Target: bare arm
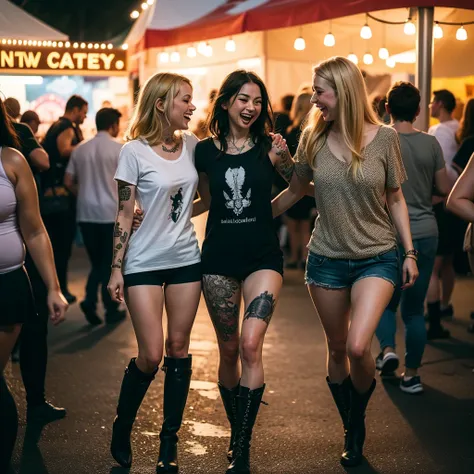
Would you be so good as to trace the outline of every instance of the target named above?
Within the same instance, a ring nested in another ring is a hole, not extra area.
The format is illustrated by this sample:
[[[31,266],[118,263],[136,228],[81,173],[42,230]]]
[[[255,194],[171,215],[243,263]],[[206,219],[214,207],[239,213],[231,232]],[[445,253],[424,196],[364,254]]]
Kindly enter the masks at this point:
[[[75,195],[77,196],[78,190],[78,186],[74,178],[70,173],[66,172],[64,178],[64,186]]]
[[[37,148],[30,152],[29,157],[32,165],[39,171],[43,171],[48,170],[50,166],[49,157],[46,151],[42,148]]]
[[[60,156],[64,158],[69,158],[71,154],[75,147],[72,144],[75,136],[73,128],[68,128],[61,133],[57,138],[57,145]]]
[[[33,176],[29,166],[24,157],[17,150],[6,149],[1,153],[4,160],[5,169],[14,186],[17,200],[17,211],[20,230],[27,248],[48,290],[48,306],[53,322],[57,324],[64,319],[64,314],[67,308],[67,304],[59,289],[59,284],[56,272],[54,258],[50,240],[40,215],[37,191]]]
[[[448,195],[451,189],[451,187],[449,179],[447,173],[446,168],[442,168],[436,172],[434,176],[435,184],[437,191],[444,196]]]
[[[198,191],[200,198],[193,201],[193,210],[192,217],[197,216],[209,210],[210,205],[211,197],[209,189],[209,181],[207,175],[204,173],[199,173]]]
[[[114,247],[112,267],[113,271],[121,271],[126,248],[129,238],[133,220],[136,186],[124,182],[118,181],[118,190],[119,202],[114,231]]]
[[[447,201],[447,209],[454,213],[463,219],[470,222],[474,222],[474,154],[473,154],[461,176],[456,183]]]
[[[289,187],[282,192],[272,200],[272,211],[273,217],[279,216],[301,199],[305,195],[310,182],[309,179],[301,177],[294,173],[291,179]]]

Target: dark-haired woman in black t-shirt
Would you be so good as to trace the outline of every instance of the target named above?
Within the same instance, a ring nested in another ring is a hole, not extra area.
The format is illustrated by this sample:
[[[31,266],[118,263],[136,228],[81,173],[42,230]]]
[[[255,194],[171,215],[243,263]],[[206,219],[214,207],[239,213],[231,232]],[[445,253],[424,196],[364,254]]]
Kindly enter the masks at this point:
[[[235,71],[224,80],[210,114],[209,124],[212,136],[196,145],[195,162],[200,177],[199,192],[204,208],[210,209],[202,252],[203,289],[208,309],[216,331],[220,353],[219,376],[219,389],[231,427],[231,443],[228,454],[230,465],[226,474],[250,472],[249,461],[250,439],[265,387],[262,360],[263,341],[282,285],[283,259],[273,222],[271,203],[271,192],[274,168],[289,181],[293,171],[293,162],[281,137],[271,135],[271,108],[264,84],[253,72]],[[239,336],[239,314],[242,295],[245,308],[241,332]],[[239,368],[239,354],[242,367],[241,375]]]

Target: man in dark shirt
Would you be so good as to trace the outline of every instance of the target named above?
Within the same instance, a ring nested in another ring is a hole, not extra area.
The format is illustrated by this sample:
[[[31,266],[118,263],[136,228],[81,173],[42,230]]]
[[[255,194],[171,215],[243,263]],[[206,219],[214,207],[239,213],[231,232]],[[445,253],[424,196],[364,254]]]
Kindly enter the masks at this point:
[[[41,208],[41,214],[52,243],[58,276],[62,292],[70,304],[76,301],[76,297],[69,292],[67,281],[67,269],[76,230],[75,199],[73,195],[64,185],[64,176],[72,151],[84,139],[79,127],[85,120],[88,110],[88,102],[78,95],[73,95],[67,102],[64,116],[60,117],[48,130],[42,143],[50,158],[50,169],[41,175],[43,204]],[[55,200],[55,196],[60,196],[61,205],[55,209],[47,206],[47,201]]]

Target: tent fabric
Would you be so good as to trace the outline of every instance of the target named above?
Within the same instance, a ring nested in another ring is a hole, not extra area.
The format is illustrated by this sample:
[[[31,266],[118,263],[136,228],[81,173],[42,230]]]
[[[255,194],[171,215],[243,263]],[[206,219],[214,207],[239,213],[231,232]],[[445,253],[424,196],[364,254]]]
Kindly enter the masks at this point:
[[[0,0],[0,38],[10,39],[33,40],[45,40],[68,41],[68,36],[42,22],[22,9],[6,0]]]
[[[313,0],[202,0],[192,3],[187,0],[160,0],[141,15],[126,41],[130,46],[138,45],[138,49],[169,46],[211,39],[248,32],[295,26],[357,14],[395,8],[442,6],[469,9],[473,8],[472,0],[394,0]]]

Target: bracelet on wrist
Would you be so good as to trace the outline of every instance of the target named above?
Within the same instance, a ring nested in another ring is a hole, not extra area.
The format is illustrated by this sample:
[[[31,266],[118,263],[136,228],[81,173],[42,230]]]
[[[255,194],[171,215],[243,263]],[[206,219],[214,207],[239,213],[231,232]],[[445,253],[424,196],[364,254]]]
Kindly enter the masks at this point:
[[[419,253],[418,250],[414,249],[410,249],[405,252],[404,257],[410,256],[410,255],[415,257],[416,258],[417,258]]]
[[[405,255],[405,259],[408,258],[412,259],[416,261],[419,259],[415,256],[411,254],[407,255]]]

